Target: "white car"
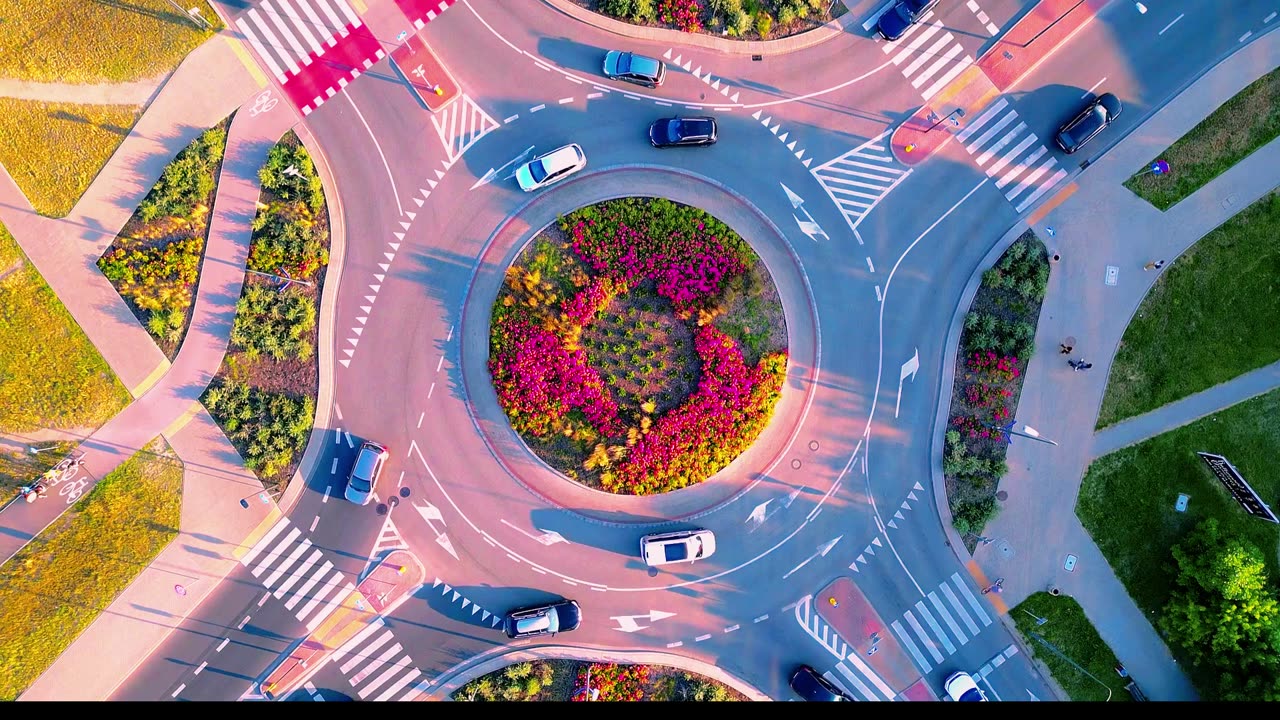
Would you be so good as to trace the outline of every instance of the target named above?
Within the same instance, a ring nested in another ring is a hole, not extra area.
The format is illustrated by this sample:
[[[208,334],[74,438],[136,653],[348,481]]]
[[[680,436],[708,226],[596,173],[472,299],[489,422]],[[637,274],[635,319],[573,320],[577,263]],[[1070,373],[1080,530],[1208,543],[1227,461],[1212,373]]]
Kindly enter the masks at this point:
[[[345,499],[358,505],[365,505],[371,500],[385,463],[389,456],[387,448],[371,441],[367,441],[362,444],[348,478],[347,486],[344,492]]]
[[[515,176],[522,191],[529,192],[553,184],[583,169],[586,165],[586,157],[581,147],[576,144],[569,144],[533,159],[516,170]]]
[[[989,700],[969,673],[961,671],[952,674],[944,682],[944,690],[953,701],[962,702],[984,702]]]
[[[641,555],[646,565],[652,567],[677,563],[690,563],[709,557],[716,551],[715,535],[709,530],[699,529],[648,535],[641,539]]]

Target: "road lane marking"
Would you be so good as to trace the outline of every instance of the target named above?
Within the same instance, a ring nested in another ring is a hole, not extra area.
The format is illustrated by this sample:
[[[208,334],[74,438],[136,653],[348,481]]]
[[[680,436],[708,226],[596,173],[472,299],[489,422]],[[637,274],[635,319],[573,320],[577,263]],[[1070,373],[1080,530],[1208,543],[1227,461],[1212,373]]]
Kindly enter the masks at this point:
[[[1179,14],[1176,18],[1166,25],[1163,29],[1159,31],[1158,35],[1161,36],[1167,31],[1175,24],[1184,17],[1184,14]]]
[[[712,636],[709,634],[705,634],[694,638],[695,642],[701,642],[707,640]]]
[[[1088,89],[1081,97],[1081,99],[1085,99],[1090,95],[1103,83],[1108,79],[1105,76],[1104,77]]]
[[[177,687],[171,695],[171,698],[176,698],[179,693],[186,687],[185,683],[182,684]]]
[[[220,644],[216,648],[215,652],[220,652],[229,644],[230,640],[229,638],[224,638]]]
[[[1263,20],[1264,24],[1268,23],[1277,16],[1277,12],[1272,12]]]
[[[195,670],[193,674],[198,676],[207,666],[208,664],[206,660],[200,664]]]
[[[740,625],[737,624],[724,628],[723,632],[727,634],[728,633],[733,632],[739,629]]]
[[[428,392],[427,399],[431,399],[436,383],[433,382],[430,387]]]
[[[530,113],[535,113],[544,109],[545,109],[546,105],[544,104],[540,104],[530,108]]]
[[[662,106],[670,107],[674,105],[673,104],[668,102],[660,101],[655,101],[655,104]]]
[[[261,607],[271,598],[271,593],[267,591],[257,603],[257,607]]]
[[[314,517],[309,529],[309,532],[314,532],[318,524],[319,517],[318,515]]]
[[[684,644],[681,640],[676,642],[670,643],[665,646],[669,649],[680,647]]]
[[[339,460],[335,457],[332,461],[331,468],[331,474],[336,474],[337,465]]]
[[[515,114],[506,118],[503,120],[504,124],[508,124],[514,121],[519,118],[519,114]]]
[[[420,417],[417,423],[417,428],[420,429],[422,425],[423,421],[425,417],[425,412],[424,412],[420,414]]]
[[[911,638],[899,622],[895,620],[890,624],[893,629],[915,660],[919,669],[924,673],[928,673],[933,667],[924,657]]]
[[[1242,43],[1246,41],[1246,40],[1253,35],[1252,31],[1248,31],[1239,38],[1238,43]]]
[[[322,504],[327,504],[332,488],[332,486],[326,486],[323,496],[322,500]]]
[[[237,626],[237,630],[243,629],[243,627],[250,621],[250,616],[245,616],[240,622]]]
[[[768,614],[765,614],[754,618],[753,623],[758,623],[767,620],[769,616]]]
[[[603,93],[596,92],[598,93],[590,93],[587,95],[587,99],[594,99],[599,98],[603,96]]]

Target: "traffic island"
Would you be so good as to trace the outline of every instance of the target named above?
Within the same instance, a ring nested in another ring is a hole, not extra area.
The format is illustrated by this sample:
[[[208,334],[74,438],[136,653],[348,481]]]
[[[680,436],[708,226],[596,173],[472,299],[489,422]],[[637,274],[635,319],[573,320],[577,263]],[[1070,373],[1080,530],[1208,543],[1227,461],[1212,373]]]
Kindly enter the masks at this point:
[[[920,676],[907,653],[851,578],[840,577],[821,590],[813,600],[817,613],[851,647],[846,661],[855,666],[867,665],[895,692],[903,692],[919,680]]]
[[[353,592],[343,599],[338,608],[309,636],[291,650],[261,684],[263,696],[270,700],[283,699],[319,669],[330,656],[364,629],[407,599],[425,580],[425,569],[417,557],[405,549],[392,552],[370,571]]]
[[[420,102],[429,110],[434,113],[442,110],[459,95],[459,85],[438,57],[429,47],[420,32],[413,36],[406,38],[402,44],[391,53],[392,64],[396,71],[413,90]]]

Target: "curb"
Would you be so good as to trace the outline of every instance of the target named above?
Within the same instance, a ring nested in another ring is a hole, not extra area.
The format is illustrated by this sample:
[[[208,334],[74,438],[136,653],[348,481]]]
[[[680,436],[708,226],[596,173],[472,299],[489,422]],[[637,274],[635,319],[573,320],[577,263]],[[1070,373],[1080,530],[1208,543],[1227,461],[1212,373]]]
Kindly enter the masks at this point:
[[[628,38],[667,43],[686,47],[690,46],[738,56],[761,54],[781,55],[813,47],[850,31],[850,27],[859,27],[853,15],[845,3],[846,12],[840,17],[826,23],[820,27],[781,39],[764,41],[738,41],[697,33],[688,33],[670,29],[641,26],[613,19],[599,13],[587,10],[568,0],[540,0],[554,10],[575,20],[612,34]]]
[[[325,274],[325,287],[321,293],[317,342],[318,382],[315,416],[312,429],[301,459],[284,492],[276,502],[283,515],[288,515],[306,489],[308,477],[313,474],[323,452],[323,439],[329,424],[334,401],[334,333],[337,297],[345,258],[345,216],[336,180],[322,147],[305,123],[297,122],[292,128],[304,147],[311,156],[326,193],[326,201],[330,217],[330,261]]]
[[[684,656],[655,651],[630,652],[614,651],[592,648],[582,648],[556,645],[516,650],[503,646],[447,669],[437,676],[434,689],[419,696],[416,701],[453,701],[451,695],[472,680],[494,671],[515,663],[536,660],[574,660],[586,662],[661,665],[697,673],[726,685],[755,702],[771,702],[773,698],[716,665]]]

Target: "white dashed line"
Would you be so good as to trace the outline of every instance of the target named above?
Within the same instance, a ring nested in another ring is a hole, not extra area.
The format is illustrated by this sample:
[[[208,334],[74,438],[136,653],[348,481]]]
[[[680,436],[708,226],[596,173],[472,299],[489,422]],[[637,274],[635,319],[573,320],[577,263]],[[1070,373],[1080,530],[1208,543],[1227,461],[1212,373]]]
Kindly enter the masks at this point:
[[[596,92],[598,93],[590,93],[587,95],[587,99],[594,99],[599,98],[603,96],[603,93]]]
[[[676,642],[670,643],[666,645],[667,649],[680,647],[684,644],[681,640]]]
[[[687,105],[683,106],[687,109],[692,110],[699,110],[699,111],[704,109],[703,106],[689,105]]]
[[[311,523],[309,531],[314,532],[318,524],[319,517],[318,515],[313,518],[313,522]]]
[[[1107,77],[1104,77],[1096,83],[1087,90],[1081,97],[1082,100],[1088,97],[1101,85],[1107,80]]]
[[[591,586],[590,589],[594,591],[604,592],[608,591],[606,587],[601,587]]]
[[[201,663],[193,672],[194,675],[199,675],[207,666],[208,664],[207,661]]]
[[[332,462],[331,467],[331,474],[336,474],[337,465],[339,460],[335,457]]]
[[[754,618],[753,623],[759,623],[768,619],[769,615],[765,614]]]
[[[270,598],[271,594],[270,592],[264,594],[264,596],[258,601],[257,606],[262,607],[267,601]]]
[[[535,566],[531,566],[531,569],[535,572],[542,574],[547,574],[547,571],[545,570]]]
[[[230,640],[229,638],[224,638],[220,644],[217,647],[215,651],[220,652],[229,644]]]
[[[709,634],[705,634],[694,638],[695,642],[701,642],[707,640],[712,636]]]
[[[1239,38],[1238,42],[1241,43],[1245,42],[1248,38],[1252,36],[1252,31],[1248,31],[1243,35]]]
[[[612,91],[608,88],[602,87],[598,85],[593,85],[592,87],[597,90],[603,92],[610,92]]]
[[[431,399],[431,398],[433,394],[436,383],[433,382],[429,388],[429,393],[428,391],[427,399]]]
[[[438,361],[436,372],[438,372],[441,370],[443,363],[443,356],[440,356],[439,360]]]
[[[642,100],[645,99],[639,96],[628,94],[624,94],[624,97],[631,100]]]
[[[540,104],[530,108],[530,113],[535,113],[544,109],[545,109],[546,105],[544,104]]]
[[[733,632],[740,629],[740,625],[737,624],[724,628],[723,632],[727,634],[728,633]]]
[[[236,627],[237,630],[243,629],[245,625],[249,622],[251,616],[245,616],[244,618]]]
[[[171,698],[176,698],[179,693],[186,687],[184,682],[171,694]]]
[[[874,273],[875,271],[872,259],[868,256],[866,258],[866,262],[868,266],[869,272]]]
[[[329,498],[331,490],[332,490],[332,486],[327,486],[324,493],[322,500],[322,504],[326,504]]]
[[[1277,16],[1277,12],[1273,12],[1263,19],[1264,24],[1267,24]]]
[[[1161,36],[1167,31],[1175,24],[1184,17],[1184,14],[1180,14],[1163,28],[1158,34]]]
[[[673,106],[673,104],[668,102],[660,101],[654,101],[657,105],[661,106],[665,106],[669,107]]]
[[[344,436],[349,448],[354,449],[354,443],[350,434],[348,431],[344,431]]]
[[[521,562],[519,558],[507,552],[506,556],[514,562],[518,564]]]
[[[514,121],[519,118],[519,114],[515,114],[504,119],[504,124],[508,124]]]
[[[579,585],[575,582],[565,579],[562,578],[562,582],[571,586],[575,586]]]
[[[562,98],[558,100],[558,104],[562,104],[560,105],[566,104],[572,102],[574,98],[570,97],[566,97],[568,98]]]
[[[420,414],[420,417],[417,423],[417,428],[420,429],[422,425],[423,421],[425,417],[425,412],[424,412]]]

